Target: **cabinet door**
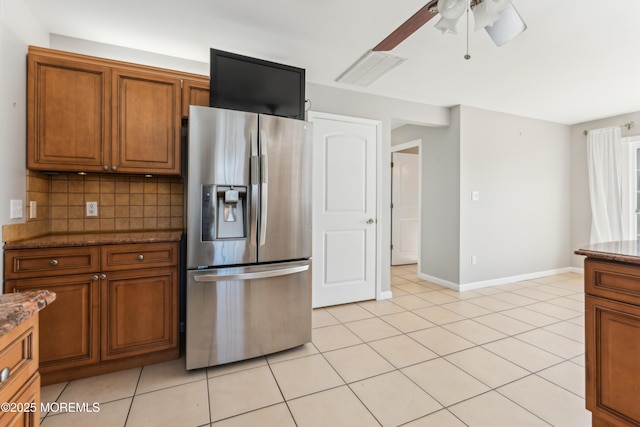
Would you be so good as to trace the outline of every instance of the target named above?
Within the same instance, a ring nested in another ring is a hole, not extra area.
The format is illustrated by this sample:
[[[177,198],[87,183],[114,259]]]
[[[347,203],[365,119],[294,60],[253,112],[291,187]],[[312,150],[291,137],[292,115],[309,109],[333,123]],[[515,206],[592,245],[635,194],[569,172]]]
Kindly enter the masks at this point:
[[[640,424],[640,406],[638,406],[638,395],[640,391],[640,307],[587,295],[585,299],[586,310],[585,321],[586,359],[586,408],[592,412],[594,420],[600,420],[601,425],[631,426]]]
[[[101,280],[101,301],[102,331],[101,360],[108,360],[143,354],[178,347],[178,269],[174,267],[121,272],[107,273],[106,279]]]
[[[182,117],[188,117],[188,110],[189,105],[204,106],[209,106],[210,104],[209,82],[207,81],[183,80],[182,101]]]
[[[28,59],[27,140],[27,168],[36,170],[101,172],[108,161],[105,153],[110,141],[110,68],[102,66],[37,55],[29,55]]]
[[[12,401],[20,405],[25,408],[29,408],[30,411],[4,412],[0,412],[0,425],[7,427],[36,427],[40,426],[40,375],[36,372]],[[35,408],[35,412],[30,410]]]
[[[93,276],[89,274],[17,280],[9,280],[5,282],[5,292],[18,292],[45,289],[56,293],[56,302],[40,312],[39,325],[40,372],[44,373],[72,367],[96,363],[99,359],[99,292],[97,276]]]
[[[113,119],[112,128],[113,136],[111,169],[115,171],[126,173],[179,175],[181,171],[180,149],[181,145],[181,79],[157,74],[115,69],[112,71],[113,85]]]

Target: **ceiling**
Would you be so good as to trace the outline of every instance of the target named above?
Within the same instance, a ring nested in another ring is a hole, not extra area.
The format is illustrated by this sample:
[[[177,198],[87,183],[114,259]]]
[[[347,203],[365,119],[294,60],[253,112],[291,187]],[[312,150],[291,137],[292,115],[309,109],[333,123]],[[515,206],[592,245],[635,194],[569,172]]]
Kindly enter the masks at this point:
[[[457,35],[442,35],[433,27],[438,18],[434,18],[391,52],[408,60],[368,87],[362,88],[336,83],[335,78],[425,4],[427,0],[108,0],[23,0],[50,33],[143,50],[207,63],[210,47],[305,68],[309,82],[441,106],[465,105],[566,124],[573,124],[640,110],[640,0],[511,0],[529,29],[502,47],[496,47],[484,30],[469,34],[471,60],[465,60],[465,18],[460,20]]]

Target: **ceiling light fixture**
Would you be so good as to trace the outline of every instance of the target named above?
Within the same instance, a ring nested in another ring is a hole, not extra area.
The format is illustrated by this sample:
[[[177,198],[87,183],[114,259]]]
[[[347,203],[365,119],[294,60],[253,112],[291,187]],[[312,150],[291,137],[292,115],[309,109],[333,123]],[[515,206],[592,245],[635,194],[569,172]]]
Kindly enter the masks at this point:
[[[497,46],[502,46],[519,34],[526,30],[527,26],[521,18],[510,0],[438,0],[436,8],[433,11],[441,14],[441,19],[434,27],[444,33],[458,34],[456,28],[459,20],[467,9],[469,7],[473,13],[475,31],[484,28]]]
[[[366,87],[385,74],[405,61],[407,59],[384,52],[369,50],[359,59],[337,78],[336,81],[343,83],[351,84]]]

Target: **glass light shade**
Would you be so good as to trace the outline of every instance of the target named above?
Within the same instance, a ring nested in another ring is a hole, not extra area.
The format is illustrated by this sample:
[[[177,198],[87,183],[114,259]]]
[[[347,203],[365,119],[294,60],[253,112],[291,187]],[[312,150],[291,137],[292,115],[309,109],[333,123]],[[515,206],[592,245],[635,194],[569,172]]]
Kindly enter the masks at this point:
[[[475,6],[472,10],[474,18],[474,30],[477,31],[485,27],[490,26],[500,18],[500,14],[496,11],[490,6],[488,1],[485,1]]]
[[[456,29],[459,18],[453,19],[447,19],[441,16],[441,19],[436,23],[435,28],[439,30],[444,34],[446,33],[457,34],[457,29]]]
[[[460,18],[464,13],[467,7],[467,0],[438,0],[437,6],[438,12],[442,18],[450,20],[456,20]]]

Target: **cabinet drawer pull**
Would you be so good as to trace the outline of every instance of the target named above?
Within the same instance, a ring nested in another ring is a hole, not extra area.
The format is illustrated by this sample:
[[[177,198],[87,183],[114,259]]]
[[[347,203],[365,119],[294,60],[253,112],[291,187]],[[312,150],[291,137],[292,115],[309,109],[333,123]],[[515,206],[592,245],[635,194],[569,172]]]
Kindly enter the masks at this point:
[[[2,383],[8,380],[9,378],[11,373],[11,369],[8,367],[6,367],[0,371],[0,382],[2,382]]]
[[[52,259],[50,262],[51,265],[54,266],[58,265],[58,261],[56,259]]]
[[[140,254],[141,255],[138,255],[137,259],[141,261],[144,260],[144,255]]]
[[[102,273],[99,275],[99,278],[103,280],[106,279],[107,275],[106,277],[106,274]]]

